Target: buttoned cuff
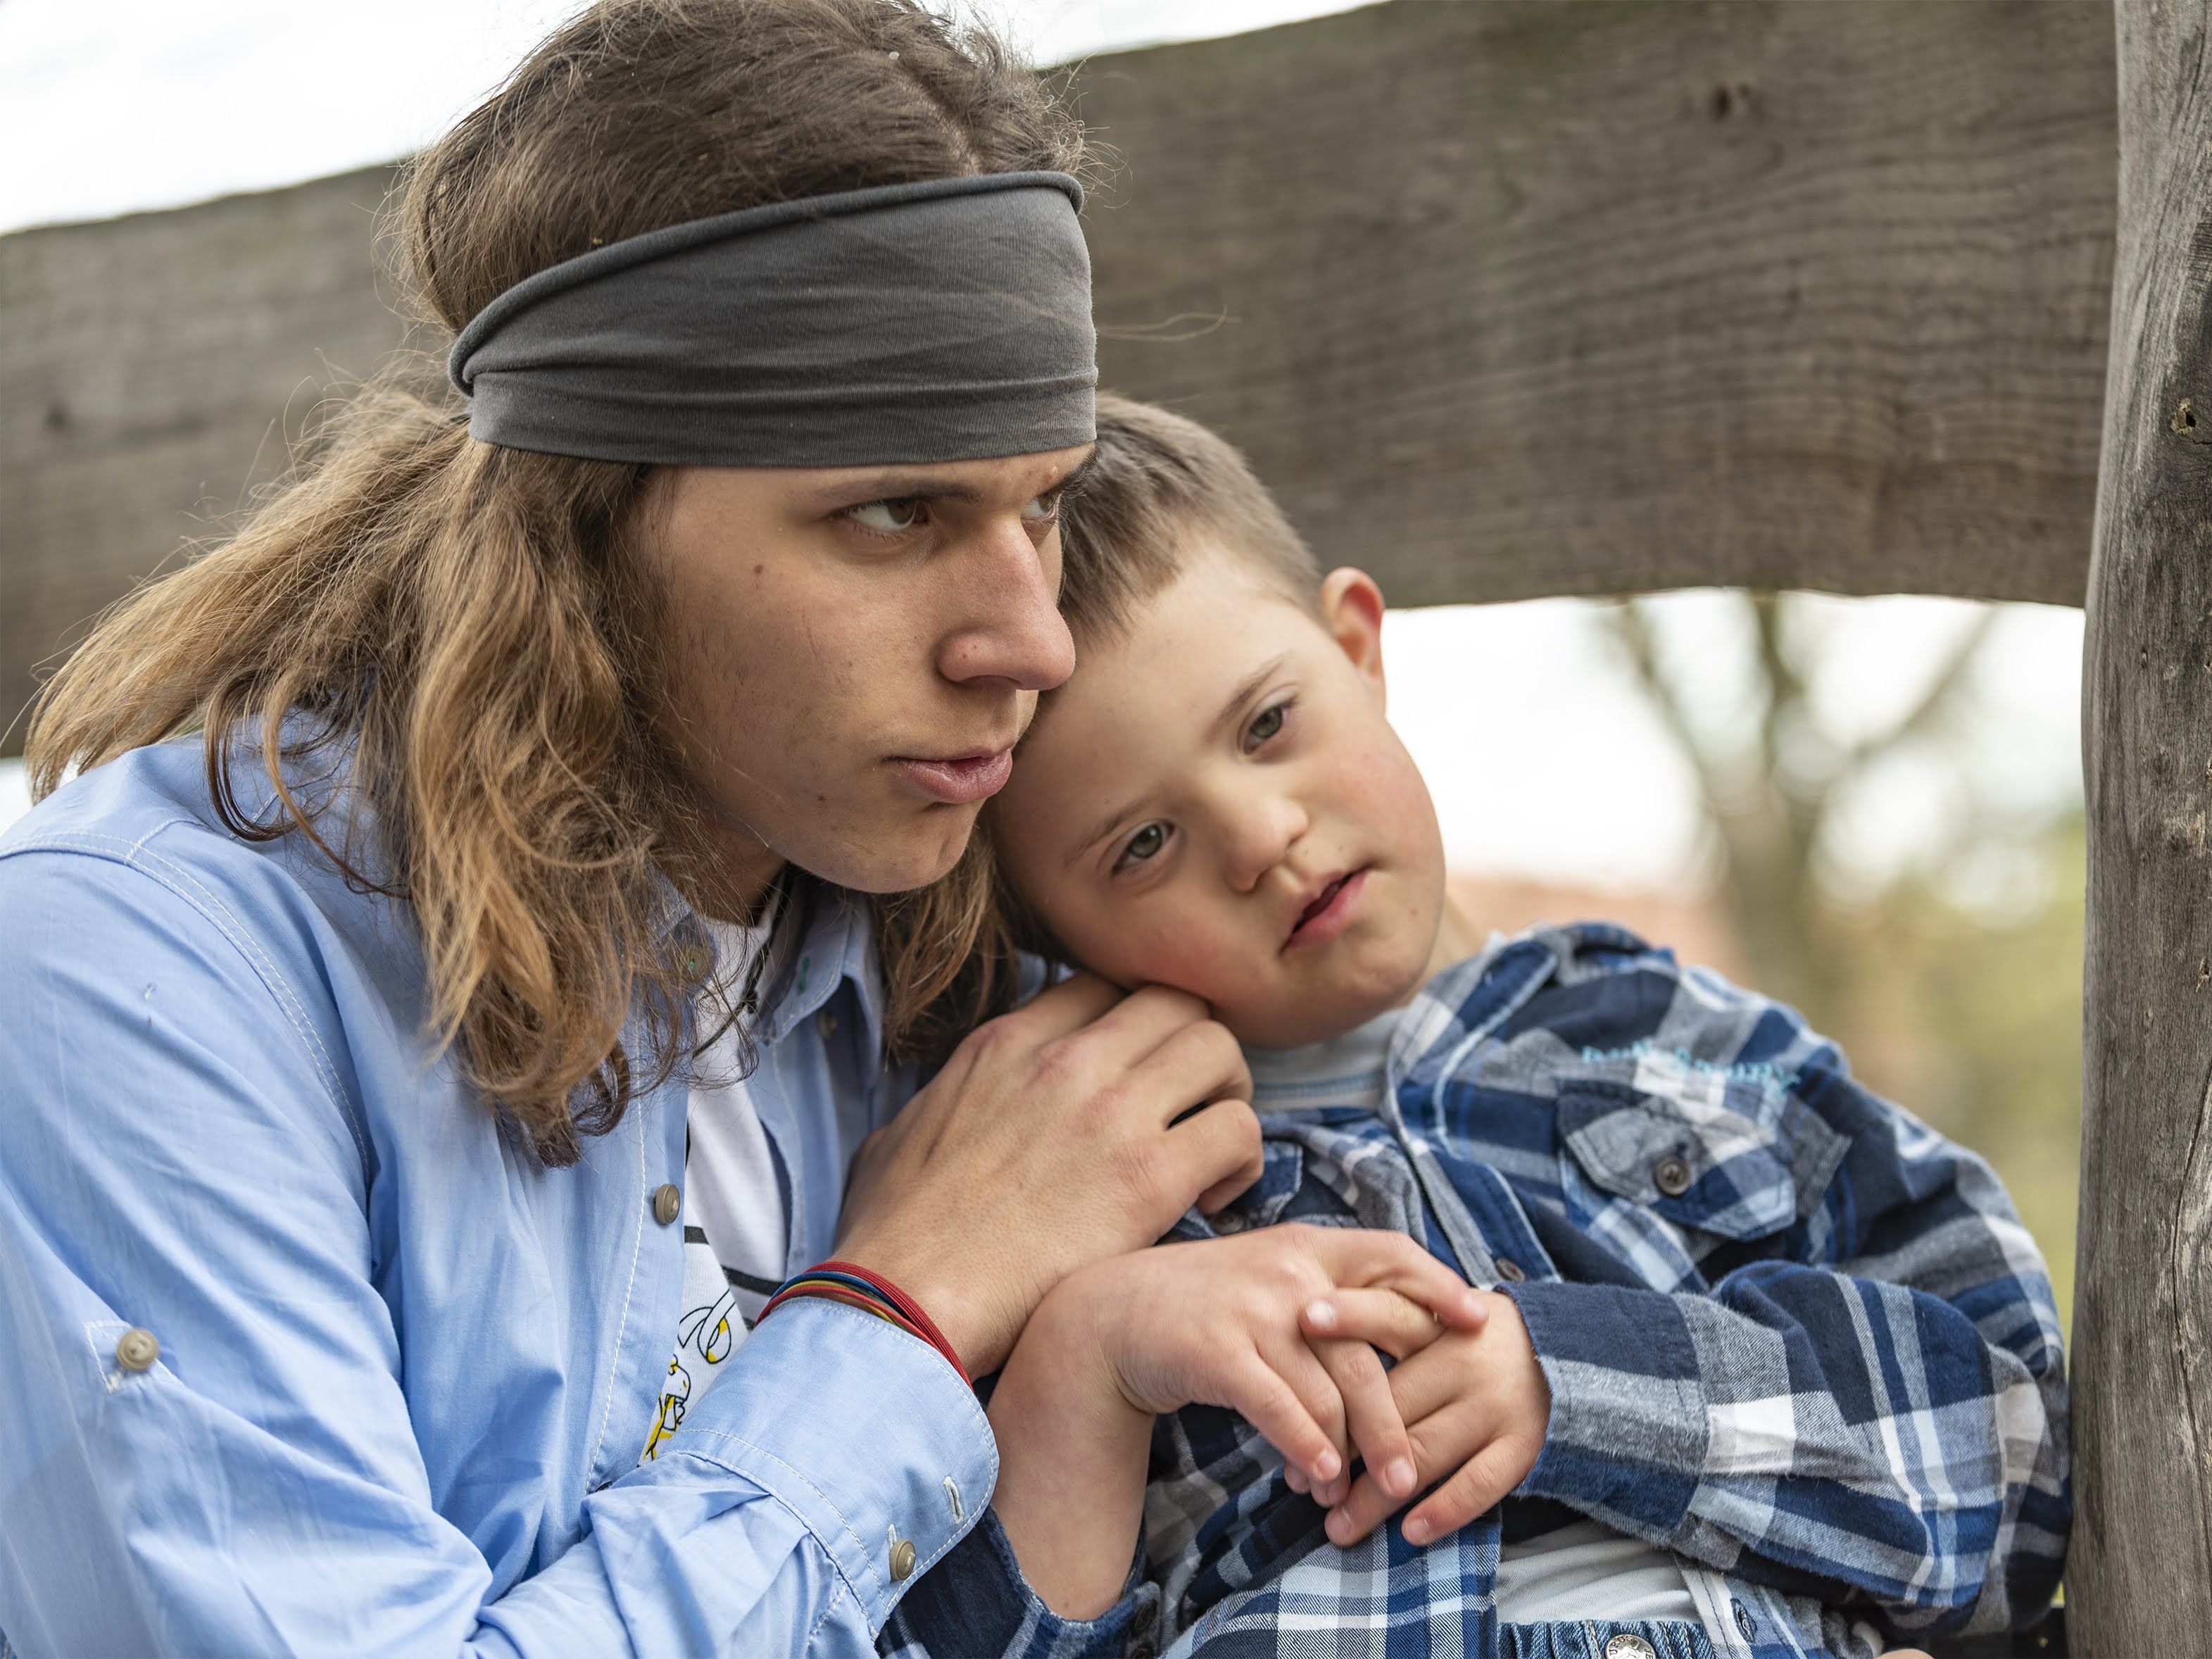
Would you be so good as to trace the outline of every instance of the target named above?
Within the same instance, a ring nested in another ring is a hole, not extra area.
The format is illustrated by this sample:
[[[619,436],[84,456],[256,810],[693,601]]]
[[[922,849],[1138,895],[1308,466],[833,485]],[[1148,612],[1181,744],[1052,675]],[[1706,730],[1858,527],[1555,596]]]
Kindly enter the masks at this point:
[[[708,1390],[661,1449],[660,1462],[690,1455],[744,1475],[789,1509],[829,1554],[878,1633],[902,1595],[959,1541],[986,1509],[999,1471],[995,1443],[977,1397],[935,1349],[879,1318],[824,1298],[801,1298],[780,1307],[738,1350],[744,1370]]]
[[[1553,1498],[1634,1535],[1662,1544],[1680,1534],[1705,1466],[1709,1435],[1707,1403],[1687,1326],[1673,1297],[1659,1291],[1604,1285],[1531,1281],[1501,1286],[1516,1302],[1551,1390],[1551,1413],[1543,1451],[1517,1490],[1518,1495]]]

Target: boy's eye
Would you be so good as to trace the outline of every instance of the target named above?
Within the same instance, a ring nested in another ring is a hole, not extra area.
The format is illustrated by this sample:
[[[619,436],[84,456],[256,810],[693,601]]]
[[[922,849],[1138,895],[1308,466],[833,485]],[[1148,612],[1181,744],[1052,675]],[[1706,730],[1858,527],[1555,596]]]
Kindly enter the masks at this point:
[[[1117,872],[1150,860],[1157,855],[1165,845],[1168,836],[1167,827],[1157,823],[1151,823],[1141,827],[1129,840],[1114,866]]]
[[[915,528],[927,518],[927,501],[920,497],[884,499],[843,509],[843,515],[865,527],[883,533],[901,533]]]
[[[1245,744],[1248,750],[1271,739],[1279,734],[1284,725],[1290,705],[1285,702],[1270,707],[1258,714],[1247,728]]]
[[[1057,517],[1064,493],[1064,486],[1057,486],[1031,499],[1022,510],[1022,516],[1025,522],[1034,525],[1048,524]]]

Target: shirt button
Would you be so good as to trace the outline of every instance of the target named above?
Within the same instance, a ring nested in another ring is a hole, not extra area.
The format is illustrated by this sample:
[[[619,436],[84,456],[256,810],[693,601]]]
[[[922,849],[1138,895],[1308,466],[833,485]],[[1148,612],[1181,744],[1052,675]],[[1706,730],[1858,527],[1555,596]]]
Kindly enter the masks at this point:
[[[817,1017],[817,1026],[821,1037],[826,1041],[833,1036],[838,1024],[835,1012],[824,1007]]]
[[[115,1352],[116,1361],[121,1368],[130,1372],[143,1372],[151,1367],[160,1357],[160,1344],[152,1332],[143,1328],[133,1328],[125,1333],[118,1341]]]
[[[673,1224],[681,1213],[682,1194],[679,1188],[673,1183],[665,1183],[656,1188],[651,1197],[652,1209],[656,1220],[664,1226]]]
[[[1656,1650],[1649,1642],[1640,1636],[1631,1632],[1620,1632],[1608,1639],[1603,1650],[1604,1659],[1656,1659]]]
[[[1494,1265],[1499,1278],[1504,1281],[1516,1283],[1523,1282],[1526,1278],[1525,1271],[1516,1262],[1508,1257],[1498,1256],[1494,1258]]]
[[[1732,1598],[1730,1605],[1733,1620],[1742,1637],[1747,1641],[1755,1639],[1757,1630],[1756,1621],[1749,1611],[1740,1599]]]
[[[1677,1197],[1686,1192],[1692,1183],[1692,1170],[1686,1161],[1679,1156],[1670,1155],[1659,1159],[1654,1168],[1653,1179],[1658,1191],[1667,1197]]]
[[[913,1573],[916,1559],[916,1550],[912,1540],[899,1538],[893,1542],[890,1553],[890,1571],[894,1582],[902,1582]]]

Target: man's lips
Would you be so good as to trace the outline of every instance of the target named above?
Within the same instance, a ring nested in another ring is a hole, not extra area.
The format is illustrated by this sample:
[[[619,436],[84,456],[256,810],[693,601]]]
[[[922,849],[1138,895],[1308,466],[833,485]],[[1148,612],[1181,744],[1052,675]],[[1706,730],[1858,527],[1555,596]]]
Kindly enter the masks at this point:
[[[945,804],[971,804],[986,799],[1003,787],[1011,775],[1012,751],[1009,748],[946,757],[893,757],[892,764],[913,788],[933,799]]]
[[[1369,871],[1366,866],[1335,878],[1325,883],[1304,908],[1292,927],[1283,948],[1322,942],[1340,933],[1352,922]]]

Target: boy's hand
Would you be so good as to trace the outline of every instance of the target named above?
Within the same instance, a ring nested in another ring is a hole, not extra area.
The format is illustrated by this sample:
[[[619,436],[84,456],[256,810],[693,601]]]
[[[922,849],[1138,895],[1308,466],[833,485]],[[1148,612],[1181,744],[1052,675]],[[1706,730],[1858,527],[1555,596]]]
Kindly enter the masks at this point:
[[[1346,1398],[1364,1397],[1369,1389],[1387,1389],[1376,1350],[1401,1362],[1427,1346],[1443,1333],[1429,1310],[1392,1291],[1352,1289],[1314,1300],[1300,1311],[1309,1347]],[[1389,1417],[1393,1455],[1379,1461],[1357,1432],[1352,1437],[1383,1491],[1403,1502],[1419,1489],[1409,1443],[1400,1452],[1395,1443],[1403,1440],[1402,1424],[1393,1406]],[[1326,1507],[1342,1502],[1352,1484],[1349,1468],[1334,1480],[1316,1484],[1294,1463],[1285,1468],[1286,1484]],[[1347,1311],[1361,1334],[1331,1338],[1321,1334],[1340,1329]]]
[[[1345,1471],[1355,1449],[1376,1471],[1397,1471],[1401,1500],[1414,1490],[1415,1455],[1373,1345],[1413,1354],[1450,1331],[1478,1330],[1488,1314],[1482,1297],[1422,1248],[1399,1234],[1288,1224],[1226,1238],[1164,1245],[1123,1256],[1074,1274],[1059,1293],[1080,1306],[1124,1398],[1135,1408],[1155,1415],[1194,1402],[1231,1407],[1246,1417],[1311,1486],[1335,1497],[1346,1491]],[[1318,1358],[1300,1328],[1300,1311],[1323,1297],[1357,1309],[1361,1329]]]
[[[1406,1516],[1402,1528],[1408,1542],[1425,1545],[1477,1517],[1520,1483],[1535,1462],[1545,1443],[1551,1403],[1549,1389],[1518,1310],[1510,1297],[1495,1292],[1475,1292],[1490,1316],[1479,1330],[1450,1329],[1389,1373],[1390,1393],[1410,1442],[1419,1485],[1443,1482]],[[1340,1546],[1356,1542],[1395,1510],[1404,1498],[1379,1483],[1370,1466],[1327,1517],[1327,1535]],[[1369,1331],[1389,1332],[1389,1324],[1370,1308],[1340,1295],[1325,1299],[1334,1317],[1318,1321],[1310,1310],[1304,1323],[1310,1336],[1376,1341]]]

